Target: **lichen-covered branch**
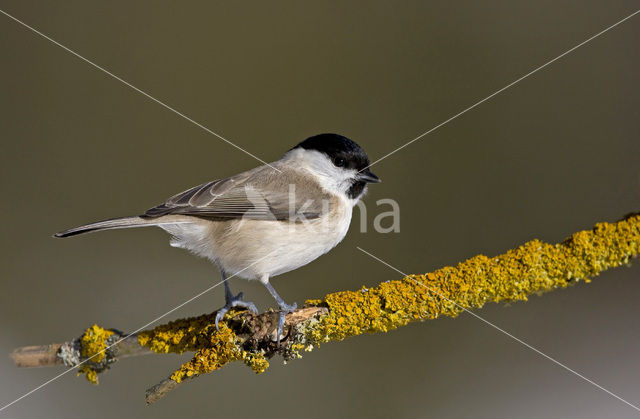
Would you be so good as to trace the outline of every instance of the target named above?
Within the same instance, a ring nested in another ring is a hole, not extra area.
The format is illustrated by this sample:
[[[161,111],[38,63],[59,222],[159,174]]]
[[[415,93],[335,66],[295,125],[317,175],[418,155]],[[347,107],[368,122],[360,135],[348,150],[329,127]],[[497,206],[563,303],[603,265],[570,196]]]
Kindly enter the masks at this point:
[[[562,288],[580,280],[588,282],[604,270],[625,264],[640,253],[640,215],[634,214],[616,223],[599,223],[591,230],[576,233],[562,243],[549,245],[536,239],[496,257],[476,256],[453,267],[445,267],[425,275],[411,275],[400,280],[387,281],[375,287],[332,293],[321,299],[307,301],[304,307],[288,315],[281,346],[276,345],[276,313],[271,311],[257,315],[244,311],[231,311],[217,332],[214,324],[215,313],[176,321],[140,333],[105,351],[111,343],[122,338],[123,333],[92,326],[79,338],[67,344],[20,348],[12,356],[19,366],[39,366],[63,363],[72,366],[90,358],[78,370],[96,383],[98,374],[120,357],[148,353],[170,353],[195,352],[193,358],[175,371],[167,378],[147,391],[147,403],[160,398],[187,379],[216,370],[231,362],[242,361],[259,374],[269,367],[268,359],[277,354],[288,360],[301,357],[303,352],[329,341],[339,341],[358,334],[384,332],[406,325],[410,322],[436,318],[443,315],[454,317],[466,309],[480,308],[487,302],[527,300],[528,296]]]
[[[108,369],[109,365],[118,360],[127,357],[154,354],[150,349],[140,345],[137,335],[127,336],[114,329],[104,329],[95,325],[86,330],[81,337],[67,342],[36,346],[27,346],[15,349],[10,355],[15,364],[20,367],[41,367],[59,365],[64,365],[68,367],[78,367],[78,374],[85,374],[88,380],[94,384],[98,383],[98,373]]]

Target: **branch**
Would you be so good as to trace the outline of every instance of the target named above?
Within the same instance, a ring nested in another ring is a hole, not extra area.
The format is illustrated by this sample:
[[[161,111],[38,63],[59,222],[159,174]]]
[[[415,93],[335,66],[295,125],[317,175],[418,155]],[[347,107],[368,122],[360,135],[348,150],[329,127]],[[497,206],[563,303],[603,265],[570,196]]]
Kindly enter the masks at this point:
[[[454,317],[465,309],[480,308],[487,302],[527,300],[528,296],[566,287],[580,280],[587,282],[605,270],[625,264],[640,253],[640,215],[634,214],[616,223],[599,223],[591,230],[576,233],[562,243],[551,245],[535,239],[498,257],[476,256],[453,267],[446,267],[424,275],[410,275],[400,280],[387,281],[375,287],[329,294],[320,300],[308,300],[305,306],[287,315],[280,347],[276,343],[277,312],[271,311],[256,315],[246,311],[232,311],[225,316],[218,333],[214,325],[215,313],[175,321],[128,337],[113,347],[108,347],[127,335],[115,330],[92,326],[79,338],[66,343],[18,348],[11,355],[16,365],[26,367],[56,365],[79,366],[79,373],[84,373],[90,381],[97,383],[97,375],[120,358],[152,353],[172,353],[195,352],[194,357],[159,383],[147,390],[146,403],[153,403],[187,380],[218,369],[231,362],[242,361],[259,374],[269,367],[268,359],[277,354],[288,360],[302,357],[302,351],[309,351],[324,342],[337,341],[364,333],[386,332],[414,321],[433,319],[443,315]]]
[[[15,349],[10,355],[17,367],[40,367],[58,365],[65,365],[63,353],[69,353],[70,348],[79,348],[75,340],[70,342],[60,343],[38,346],[27,346]],[[133,356],[135,356],[155,353],[147,348],[139,345],[137,335],[132,335],[118,344],[112,356],[117,359]],[[76,354],[76,357],[81,358],[80,354]],[[72,363],[72,360],[65,363],[68,364]],[[120,333],[117,338],[121,338]],[[62,349],[63,345],[66,348]]]

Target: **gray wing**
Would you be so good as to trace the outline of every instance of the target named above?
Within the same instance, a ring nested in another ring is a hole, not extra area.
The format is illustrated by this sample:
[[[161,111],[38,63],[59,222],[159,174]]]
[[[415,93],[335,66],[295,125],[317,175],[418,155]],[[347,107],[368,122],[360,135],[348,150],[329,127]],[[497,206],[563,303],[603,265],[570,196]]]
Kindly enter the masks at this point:
[[[329,208],[322,202],[330,202],[327,194],[317,185],[289,181],[299,178],[291,173],[273,171],[273,169],[260,167],[228,178],[208,182],[175,195],[162,204],[147,210],[142,217],[153,218],[171,214],[188,215],[213,220],[225,220],[243,218],[263,220],[289,220],[294,217],[302,216],[307,219],[317,218]],[[293,194],[290,185],[295,185]]]

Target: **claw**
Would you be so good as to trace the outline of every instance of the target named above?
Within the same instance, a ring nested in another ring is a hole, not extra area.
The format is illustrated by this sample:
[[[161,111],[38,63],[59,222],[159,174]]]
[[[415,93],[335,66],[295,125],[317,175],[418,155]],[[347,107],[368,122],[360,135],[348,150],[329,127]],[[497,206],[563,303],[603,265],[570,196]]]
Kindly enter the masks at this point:
[[[267,274],[260,279],[263,284],[269,291],[276,301],[280,309],[279,314],[278,320],[277,337],[277,346],[280,347],[280,338],[282,334],[285,321],[286,317],[286,314],[290,313],[297,309],[297,305],[295,302],[290,305],[285,302],[280,296],[269,282],[269,278]]]
[[[215,318],[215,322],[216,330],[219,331],[219,327],[218,323],[222,320],[224,316],[231,308],[236,307],[241,307],[247,309],[255,314],[259,314],[257,308],[253,302],[247,302],[242,300],[243,293],[241,292],[234,296],[226,286],[227,291],[225,297],[226,302],[224,306],[220,309],[218,311]]]
[[[222,308],[218,310],[218,311],[215,318],[215,326],[217,331],[219,332],[219,322],[224,316],[228,311],[229,310],[226,306]]]
[[[290,305],[285,304],[280,306],[280,310],[278,314],[278,318],[277,341],[277,346],[280,347],[280,339],[283,332],[283,329],[286,317],[286,314],[293,312],[297,309],[297,305],[294,301],[294,303]]]

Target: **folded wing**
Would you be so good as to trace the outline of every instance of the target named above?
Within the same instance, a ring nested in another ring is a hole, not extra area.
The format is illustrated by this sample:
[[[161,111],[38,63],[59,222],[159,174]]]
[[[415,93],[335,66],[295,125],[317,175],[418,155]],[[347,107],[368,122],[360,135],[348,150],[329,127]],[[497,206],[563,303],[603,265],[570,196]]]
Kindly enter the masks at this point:
[[[311,219],[319,217],[327,208],[328,196],[318,185],[300,184],[286,180],[299,178],[261,167],[232,177],[208,182],[175,195],[163,203],[146,211],[142,218],[155,218],[171,214],[188,215],[213,220],[224,220],[244,218],[260,220],[289,220],[293,217]]]

